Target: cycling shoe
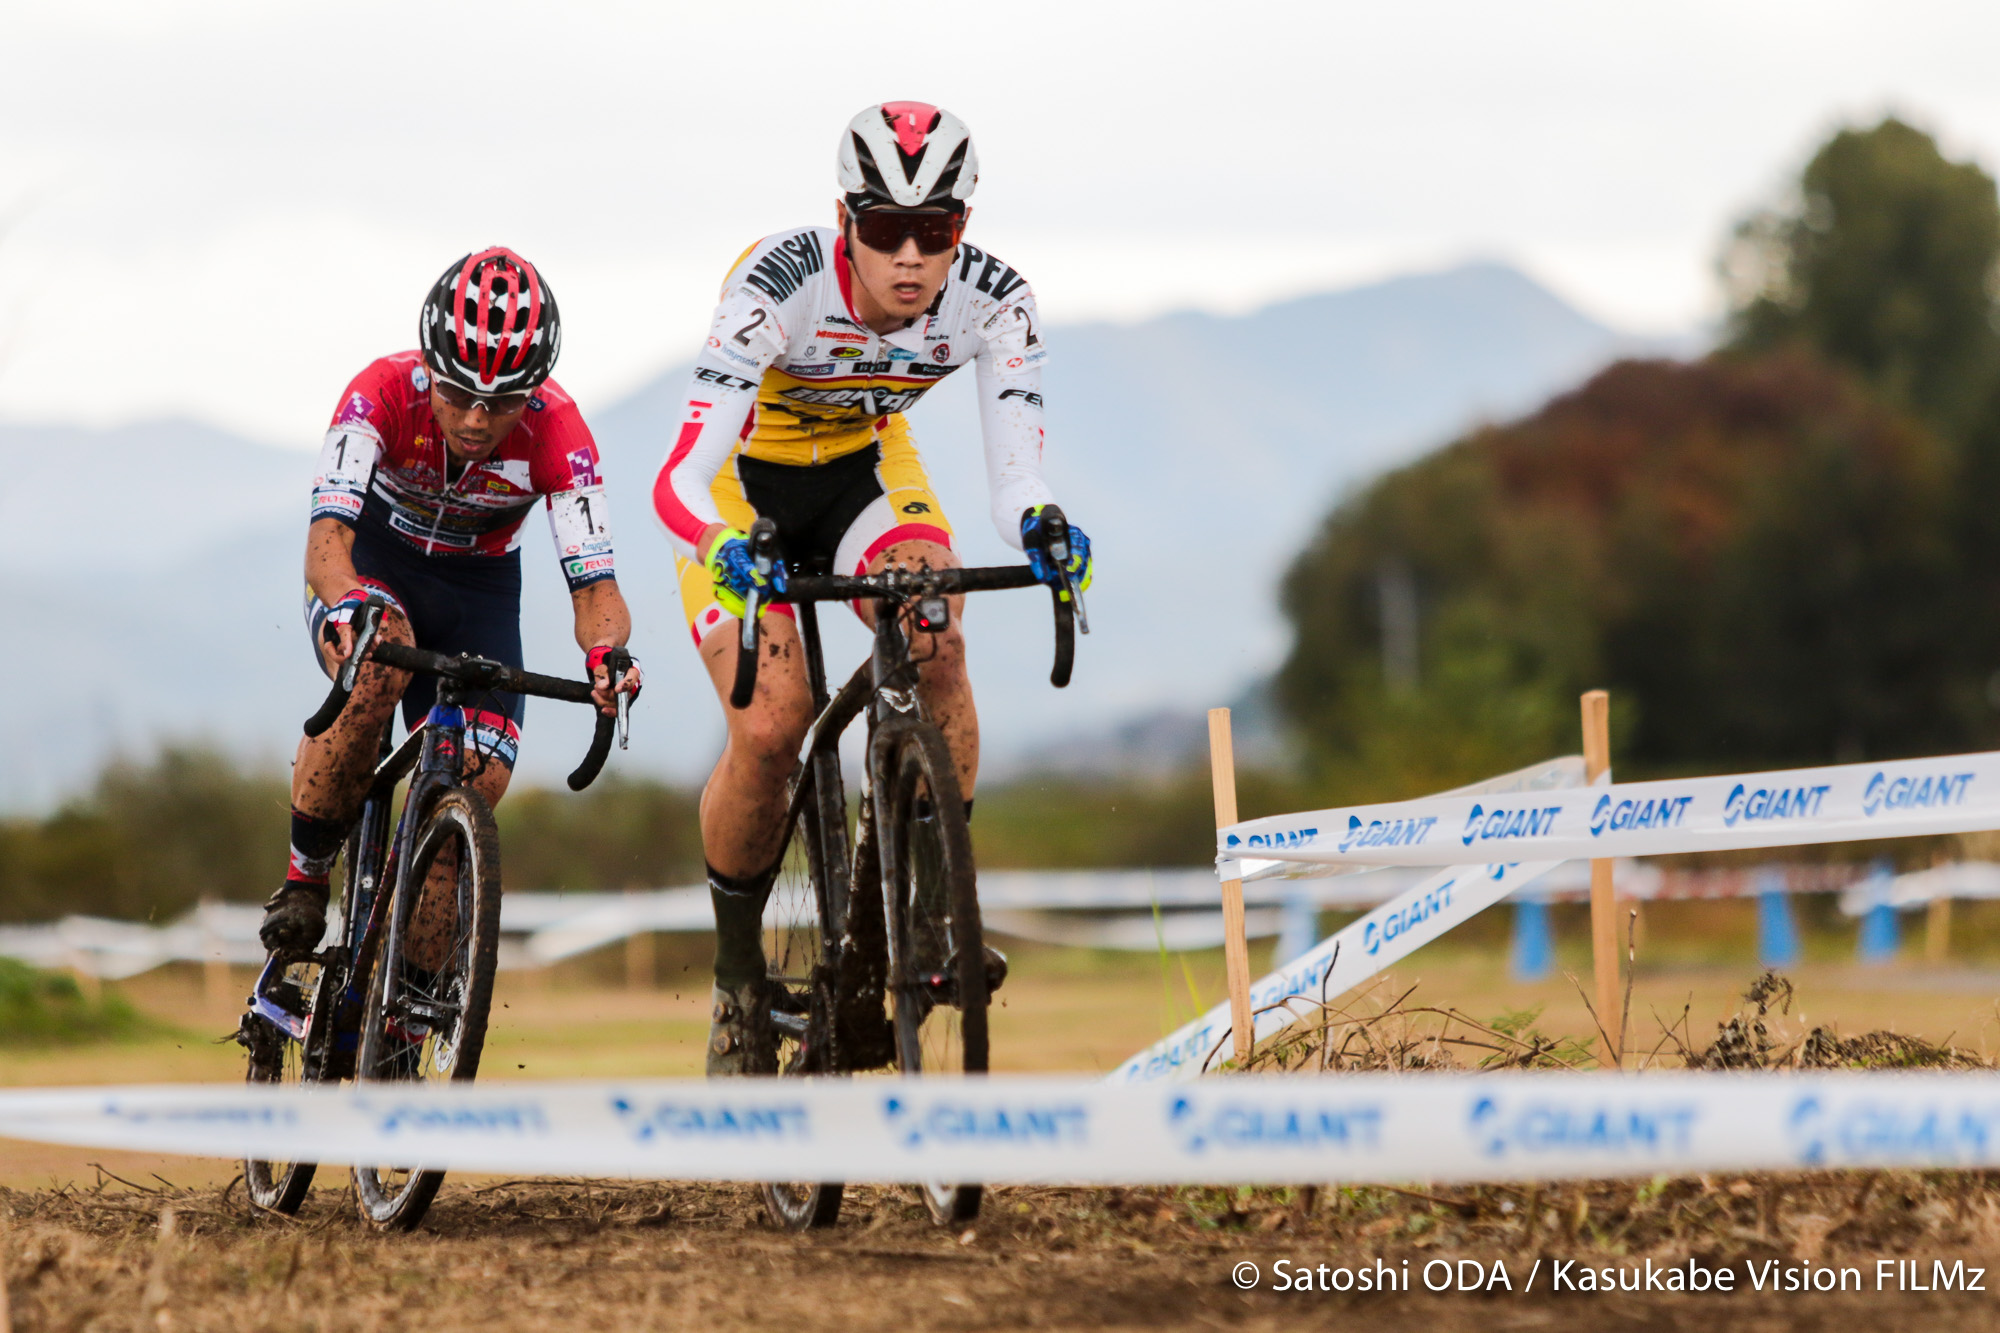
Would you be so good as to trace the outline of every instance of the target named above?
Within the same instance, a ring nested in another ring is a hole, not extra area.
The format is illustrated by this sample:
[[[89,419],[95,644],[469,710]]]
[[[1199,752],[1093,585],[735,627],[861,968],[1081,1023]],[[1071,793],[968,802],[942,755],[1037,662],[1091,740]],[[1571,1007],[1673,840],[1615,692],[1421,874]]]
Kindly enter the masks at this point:
[[[766,981],[760,978],[737,987],[714,986],[711,1030],[705,1056],[705,1073],[712,1078],[776,1073],[776,1054]]]
[[[317,948],[326,931],[329,887],[298,882],[288,882],[265,903],[265,915],[259,929],[259,939],[270,953],[308,953]]]

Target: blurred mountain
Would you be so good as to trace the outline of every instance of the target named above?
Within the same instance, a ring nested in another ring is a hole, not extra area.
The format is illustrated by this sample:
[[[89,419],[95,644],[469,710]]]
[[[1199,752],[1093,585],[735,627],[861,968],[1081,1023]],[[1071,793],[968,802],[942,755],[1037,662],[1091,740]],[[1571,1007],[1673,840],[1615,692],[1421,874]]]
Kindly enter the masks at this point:
[[[1199,711],[1241,697],[1279,664],[1287,639],[1274,599],[1278,578],[1315,522],[1342,493],[1480,421],[1519,414],[1622,354],[1693,349],[1636,342],[1588,318],[1514,268],[1480,263],[1287,302],[1237,317],[1182,312],[1134,324],[1054,327],[1047,380],[1048,472],[1066,509],[1092,536],[1099,563],[1073,685],[1061,693],[1047,686],[1050,632],[1047,600],[1032,590],[973,599],[968,618],[989,772],[1157,765],[1199,743]],[[0,425],[0,598],[11,630],[0,638],[0,809],[40,806],[82,785],[108,752],[146,753],[159,737],[207,737],[240,754],[290,760],[300,722],[323,691],[299,621],[303,512],[313,459],[176,421],[108,431]],[[619,404],[590,412],[611,482],[621,571],[649,681],[631,752],[612,763],[690,779],[704,773],[720,739],[720,719],[682,625],[667,547],[648,508],[647,491],[675,422],[685,368],[675,367]],[[1015,561],[988,521],[971,375],[946,381],[911,415],[936,485],[972,562]],[[571,674],[577,669],[565,598],[539,518],[525,535],[525,627],[530,667]],[[530,710],[523,776],[555,782],[588,742],[583,711],[538,702]],[[866,653],[866,638],[848,616],[828,615],[828,654],[837,672]]]

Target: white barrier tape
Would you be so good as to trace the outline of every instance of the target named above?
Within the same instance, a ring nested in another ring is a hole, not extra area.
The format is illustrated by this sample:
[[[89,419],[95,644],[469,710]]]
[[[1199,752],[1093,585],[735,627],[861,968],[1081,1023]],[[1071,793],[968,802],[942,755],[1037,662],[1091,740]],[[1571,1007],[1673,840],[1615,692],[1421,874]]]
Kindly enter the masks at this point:
[[[1455,868],[1431,877],[1345,927],[1302,956],[1253,984],[1251,991],[1255,1038],[1263,1040],[1314,1012],[1312,1004],[1282,1007],[1297,996],[1315,1003],[1336,998],[1557,866],[1552,862]],[[1225,1002],[1125,1061],[1108,1077],[1112,1082],[1181,1081],[1195,1079],[1230,1029],[1230,1006]]]
[[[1074,1078],[699,1080],[290,1089],[238,1085],[20,1091],[0,1094],[0,1135],[37,1141],[226,1158],[260,1157],[530,1174],[757,1181],[840,1180],[1111,1184],[1509,1181],[1831,1167],[1934,1169],[2000,1167],[2000,1075],[1704,1074],[1628,1077],[1594,1074],[1251,1076],[1168,1087],[1090,1082]]]
[[[1505,857],[1539,861],[1644,856],[2000,829],[2000,752],[1692,779],[1615,784],[1599,789],[1526,793],[1509,797],[1459,795],[1273,817],[1240,823],[1219,832],[1218,874],[1225,879],[1237,876],[1241,858],[1326,864],[1451,865]]]

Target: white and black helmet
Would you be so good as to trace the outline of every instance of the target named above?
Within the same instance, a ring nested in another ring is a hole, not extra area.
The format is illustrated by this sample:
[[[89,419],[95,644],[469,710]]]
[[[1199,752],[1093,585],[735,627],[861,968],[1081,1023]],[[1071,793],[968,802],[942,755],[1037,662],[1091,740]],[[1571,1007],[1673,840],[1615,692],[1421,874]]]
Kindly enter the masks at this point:
[[[896,101],[871,106],[854,117],[843,134],[837,158],[838,182],[851,213],[875,207],[913,208],[943,208],[963,212],[977,182],[977,161],[968,129],[954,114],[924,102]]]

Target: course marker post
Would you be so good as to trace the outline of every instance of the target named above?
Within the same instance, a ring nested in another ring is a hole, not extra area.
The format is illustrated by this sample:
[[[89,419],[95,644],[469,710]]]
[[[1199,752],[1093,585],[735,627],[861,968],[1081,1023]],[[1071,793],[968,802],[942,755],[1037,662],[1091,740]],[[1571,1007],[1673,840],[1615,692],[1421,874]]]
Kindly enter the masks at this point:
[[[1607,1065],[1621,1068],[1623,1043],[1618,922],[1612,859],[1592,859],[1590,893],[1595,1004],[1599,1024],[1608,1042]],[[1595,783],[1611,770],[1607,692],[1595,689],[1580,696],[1586,783]]]
[[[1247,1064],[1254,1042],[1254,1028],[1250,1002],[1250,979],[1245,918],[1241,879],[1231,879],[1221,885],[1224,923],[1224,946],[1235,1058],[1239,1069]],[[1210,709],[1208,715],[1212,781],[1216,826],[1220,830],[1238,822],[1230,711],[1227,707]]]

